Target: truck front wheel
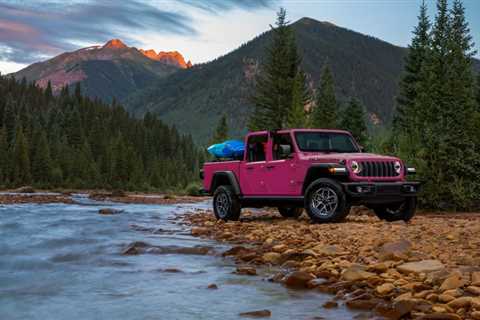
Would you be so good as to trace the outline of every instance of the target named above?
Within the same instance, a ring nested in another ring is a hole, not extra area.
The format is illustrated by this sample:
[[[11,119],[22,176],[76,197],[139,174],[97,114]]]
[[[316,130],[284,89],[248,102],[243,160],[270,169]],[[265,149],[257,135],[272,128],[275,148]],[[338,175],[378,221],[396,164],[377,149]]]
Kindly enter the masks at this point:
[[[313,222],[321,223],[328,222],[337,222],[343,220],[349,213],[350,207],[347,203],[346,196],[340,185],[335,181],[330,179],[320,178],[322,179],[315,180],[307,189],[305,193],[305,208],[309,216]]]
[[[374,207],[373,209],[378,218],[391,222],[396,221],[403,220],[407,222],[412,219],[415,214],[416,208],[416,204],[417,200],[416,197],[407,197],[404,201],[397,203],[379,206]]]
[[[303,208],[293,207],[278,207],[278,210],[281,215],[286,218],[298,218],[302,215],[303,211]]]
[[[237,196],[234,192],[232,187],[227,185],[222,185],[215,190],[213,198],[213,205],[214,213],[217,219],[221,219],[225,221],[231,220],[236,221],[239,219],[241,211],[241,204]]]

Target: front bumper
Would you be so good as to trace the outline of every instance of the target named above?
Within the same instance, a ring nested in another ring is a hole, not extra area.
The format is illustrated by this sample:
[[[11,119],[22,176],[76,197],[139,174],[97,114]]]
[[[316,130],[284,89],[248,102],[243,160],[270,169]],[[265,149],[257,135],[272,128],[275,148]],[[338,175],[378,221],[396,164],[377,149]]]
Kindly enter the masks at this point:
[[[347,182],[342,184],[347,195],[353,198],[388,198],[416,196],[420,190],[421,182],[415,181],[404,181],[400,182]]]

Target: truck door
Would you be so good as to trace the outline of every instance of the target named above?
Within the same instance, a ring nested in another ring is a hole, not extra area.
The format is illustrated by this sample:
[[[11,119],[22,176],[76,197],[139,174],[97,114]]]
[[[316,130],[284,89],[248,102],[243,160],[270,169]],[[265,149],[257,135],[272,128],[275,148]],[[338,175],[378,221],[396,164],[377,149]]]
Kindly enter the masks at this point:
[[[289,133],[276,133],[271,138],[271,159],[266,163],[267,175],[267,187],[271,196],[295,196],[301,194],[301,189],[302,181],[301,177],[296,177],[300,174],[297,166],[297,162],[295,158],[295,153],[291,135]]]
[[[246,147],[245,162],[240,167],[240,181],[242,192],[245,195],[257,196],[268,195],[267,181],[266,162],[268,139],[268,134],[264,133],[251,135],[249,136]]]

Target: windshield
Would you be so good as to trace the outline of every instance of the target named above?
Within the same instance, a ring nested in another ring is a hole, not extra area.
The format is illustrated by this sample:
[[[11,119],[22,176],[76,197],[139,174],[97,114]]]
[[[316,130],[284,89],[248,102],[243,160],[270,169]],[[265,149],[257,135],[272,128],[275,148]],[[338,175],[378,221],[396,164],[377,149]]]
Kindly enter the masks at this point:
[[[301,151],[308,152],[328,152],[349,153],[353,153],[360,152],[357,147],[350,135],[340,133],[318,132],[296,132],[295,135],[298,147]]]

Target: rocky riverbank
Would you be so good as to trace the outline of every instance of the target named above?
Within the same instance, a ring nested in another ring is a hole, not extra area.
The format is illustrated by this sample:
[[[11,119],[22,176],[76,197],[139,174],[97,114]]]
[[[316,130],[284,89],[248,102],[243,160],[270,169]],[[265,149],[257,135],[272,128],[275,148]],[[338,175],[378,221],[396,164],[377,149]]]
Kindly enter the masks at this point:
[[[257,266],[271,265],[281,268],[281,272],[272,274],[271,281],[280,282],[289,287],[332,293],[332,301],[325,304],[324,308],[334,308],[343,303],[349,308],[363,310],[391,319],[409,318],[420,319],[480,319],[480,215],[472,214],[459,215],[435,214],[418,215],[408,224],[403,222],[387,223],[379,220],[369,211],[356,208],[343,224],[313,224],[305,217],[298,220],[289,220],[282,218],[274,211],[265,210],[252,212],[245,209],[240,222],[215,221],[212,212],[199,211],[186,214],[181,217],[185,223],[192,226],[192,235],[211,238],[233,244],[232,249],[222,254],[234,258],[242,272],[254,274]]]
[[[70,204],[75,203],[71,198],[73,194],[85,194],[91,199],[99,201],[110,201],[122,203],[137,204],[168,204],[193,203],[205,201],[208,197],[197,197],[181,195],[136,193],[124,192],[90,191],[92,190],[63,190],[59,192],[43,191],[39,191],[29,187],[21,187],[23,188],[12,190],[7,190],[0,193],[0,204],[36,203],[63,203]]]

